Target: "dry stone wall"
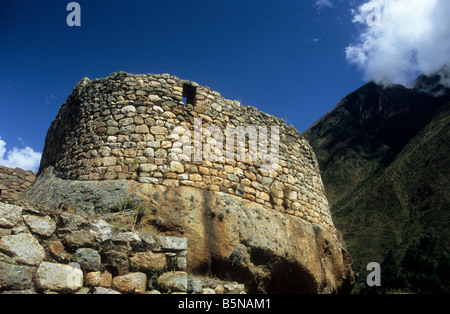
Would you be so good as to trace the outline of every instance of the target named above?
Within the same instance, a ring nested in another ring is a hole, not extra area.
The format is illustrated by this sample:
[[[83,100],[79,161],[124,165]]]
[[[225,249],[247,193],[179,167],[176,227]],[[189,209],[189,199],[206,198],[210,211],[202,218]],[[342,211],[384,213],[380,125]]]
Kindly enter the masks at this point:
[[[27,171],[19,168],[11,168],[0,166],[0,199],[10,199],[15,200],[21,195],[23,191],[27,188],[34,182],[36,177],[36,173],[31,171]]]
[[[76,87],[62,107],[48,132],[40,168],[40,172],[53,165],[58,178],[86,181],[123,179],[171,187],[188,186],[205,190],[225,192],[263,205],[274,210],[299,217],[334,231],[328,204],[315,155],[309,145],[292,126],[286,126],[282,120],[235,101],[225,99],[218,93],[196,83],[165,74],[161,75],[134,75],[119,71],[106,78],[91,80],[85,78]],[[240,146],[238,141],[234,142],[231,158],[226,158],[219,147],[228,148],[226,140],[228,134],[238,128],[254,126],[256,131],[266,126],[269,148],[278,146],[275,171],[270,171],[262,167],[265,160],[249,157],[253,152],[250,143],[253,133],[248,131],[248,145]],[[196,150],[186,153],[183,146],[196,147],[200,140],[203,154],[196,155]],[[276,127],[279,131],[279,141],[271,131]],[[189,130],[188,134],[179,132],[180,127],[184,130]],[[239,158],[241,152],[245,152],[245,158]],[[215,136],[221,132],[224,138]]]

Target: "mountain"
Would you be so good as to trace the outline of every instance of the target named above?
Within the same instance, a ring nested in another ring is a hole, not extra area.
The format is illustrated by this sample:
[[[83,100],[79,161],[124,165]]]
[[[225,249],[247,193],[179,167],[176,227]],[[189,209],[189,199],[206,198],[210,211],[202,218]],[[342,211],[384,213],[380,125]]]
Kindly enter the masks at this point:
[[[365,286],[366,266],[373,261],[381,264],[382,286],[378,291],[442,292],[449,279],[448,273],[445,269],[449,264],[448,253],[450,246],[449,236],[450,216],[450,123],[450,92],[440,83],[443,76],[438,74],[428,77],[422,76],[417,79],[413,88],[409,89],[399,85],[384,87],[371,82],[345,97],[334,109],[325,115],[303,133],[315,152],[322,172],[322,176],[336,227],[341,230],[348,249],[354,258],[355,272],[360,274],[360,279],[354,290],[358,292],[367,291]]]

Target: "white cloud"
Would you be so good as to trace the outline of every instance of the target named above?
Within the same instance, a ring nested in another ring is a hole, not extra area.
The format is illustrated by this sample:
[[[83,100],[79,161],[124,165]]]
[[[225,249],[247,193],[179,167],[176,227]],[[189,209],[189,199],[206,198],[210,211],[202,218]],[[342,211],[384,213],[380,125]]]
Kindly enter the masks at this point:
[[[329,7],[327,8],[332,8],[333,6],[332,2],[329,0],[316,0],[315,3],[315,4],[318,8]]]
[[[36,171],[38,170],[42,154],[38,152],[36,152],[31,148],[27,146],[20,149],[16,147],[12,148],[12,150],[7,151],[6,146],[6,142],[0,138],[0,165],[7,167],[14,168],[18,167],[25,170],[29,170]]]
[[[446,65],[450,65],[450,0],[377,0],[375,1],[367,1],[353,12],[354,16],[353,22],[362,25],[361,33],[358,42],[346,47],[346,56],[348,61],[356,65],[364,71],[365,79],[380,82],[386,81],[407,85],[420,73],[428,75],[439,70]],[[367,19],[368,15],[374,16],[374,4],[378,4],[381,9],[380,15],[381,21],[380,26],[369,26]]]

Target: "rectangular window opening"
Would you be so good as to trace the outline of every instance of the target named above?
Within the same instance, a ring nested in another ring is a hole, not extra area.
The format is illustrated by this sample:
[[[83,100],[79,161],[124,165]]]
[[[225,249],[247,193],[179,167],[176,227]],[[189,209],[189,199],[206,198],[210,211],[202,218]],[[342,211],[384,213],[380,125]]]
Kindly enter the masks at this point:
[[[196,91],[196,87],[193,86],[188,84],[184,84],[183,86],[183,90],[182,99],[184,104],[186,105],[188,104],[195,105],[195,99]]]

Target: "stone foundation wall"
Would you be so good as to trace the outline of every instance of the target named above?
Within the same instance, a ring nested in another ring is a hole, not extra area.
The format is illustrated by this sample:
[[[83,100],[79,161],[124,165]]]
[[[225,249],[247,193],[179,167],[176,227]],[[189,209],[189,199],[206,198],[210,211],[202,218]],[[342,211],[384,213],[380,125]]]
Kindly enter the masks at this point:
[[[101,219],[97,217],[86,217],[67,212],[51,211],[44,207],[21,202],[13,205],[0,202],[0,294],[119,294],[159,294],[163,293],[218,294],[244,293],[245,288],[243,284],[221,281],[205,277],[193,277],[186,273],[186,256],[188,248],[186,238],[170,237],[118,226],[118,219],[123,213],[104,215]],[[128,214],[135,215],[132,209]]]
[[[124,179],[172,187],[187,186],[207,190],[224,192],[256,202],[280,212],[296,216],[321,225],[330,230],[334,229],[317,161],[309,145],[292,126],[286,126],[283,120],[224,98],[207,87],[166,74],[160,75],[134,75],[123,72],[112,73],[108,78],[92,80],[85,78],[76,87],[62,107],[48,132],[40,169],[40,173],[49,166],[54,166],[56,175],[64,179],[88,181]],[[267,127],[269,149],[278,143],[279,151],[276,171],[268,171],[262,167],[264,160],[250,158],[251,151],[250,142],[244,147],[234,144],[232,158],[225,158],[218,148],[222,142],[223,151],[227,147],[225,139],[231,129],[254,126],[261,136],[260,127]],[[185,153],[184,144],[193,147],[201,141],[203,155],[196,155],[195,150]],[[270,133],[276,126],[279,131],[279,141]],[[213,134],[217,127],[225,137],[220,138]],[[246,154],[245,158],[238,158],[243,150]],[[179,132],[180,128],[191,133]]]

